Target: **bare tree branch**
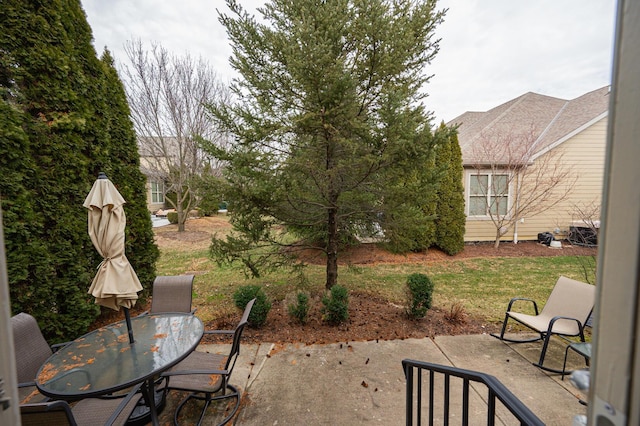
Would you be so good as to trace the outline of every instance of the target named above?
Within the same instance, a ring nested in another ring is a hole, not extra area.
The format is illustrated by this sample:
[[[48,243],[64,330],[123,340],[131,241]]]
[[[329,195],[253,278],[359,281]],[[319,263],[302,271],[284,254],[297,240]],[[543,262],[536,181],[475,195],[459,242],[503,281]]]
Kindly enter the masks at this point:
[[[535,216],[552,208],[565,199],[573,189],[577,180],[577,174],[563,160],[563,156],[560,150],[552,150],[540,156],[536,156],[540,150],[537,130],[531,127],[524,131],[509,130],[505,132],[482,133],[471,149],[473,166],[477,175],[491,175],[486,180],[476,179],[482,195],[486,197],[486,214],[494,224],[496,231],[495,248],[499,246],[500,240],[521,218]],[[517,243],[517,234],[514,234],[514,243]],[[500,182],[501,187],[496,187],[496,181]]]
[[[202,174],[206,165],[208,170],[218,170],[222,167],[211,158],[199,147],[198,140],[203,139],[222,146],[228,140],[215,129],[207,111],[207,105],[216,102],[229,102],[229,91],[218,79],[212,67],[202,57],[196,60],[187,54],[181,57],[175,56],[159,45],[153,44],[150,50],[145,50],[140,40],[126,43],[125,50],[130,63],[121,67],[131,111],[131,117],[138,135],[141,163],[149,177],[164,183],[165,196],[168,192],[172,195],[165,198],[178,213],[178,230],[183,231],[188,212],[198,204],[192,189],[193,177]]]

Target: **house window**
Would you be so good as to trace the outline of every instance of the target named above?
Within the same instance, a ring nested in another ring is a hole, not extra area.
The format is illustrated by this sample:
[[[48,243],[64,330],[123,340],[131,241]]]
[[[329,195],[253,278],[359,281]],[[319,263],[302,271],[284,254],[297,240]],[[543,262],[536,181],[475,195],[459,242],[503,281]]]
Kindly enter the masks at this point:
[[[508,210],[509,196],[509,180],[507,174],[486,173],[470,174],[468,198],[468,216],[483,216],[498,215],[503,216],[507,214]]]
[[[162,182],[157,182],[153,181],[155,182],[151,182],[151,199],[152,203],[164,203],[164,183]]]

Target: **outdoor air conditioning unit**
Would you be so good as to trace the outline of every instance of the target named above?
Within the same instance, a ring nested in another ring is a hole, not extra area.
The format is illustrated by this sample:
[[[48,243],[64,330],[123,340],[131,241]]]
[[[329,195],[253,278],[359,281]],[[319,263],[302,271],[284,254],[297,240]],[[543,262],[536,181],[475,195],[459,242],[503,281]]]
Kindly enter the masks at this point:
[[[571,244],[575,245],[593,247],[598,245],[598,234],[600,225],[600,221],[592,221],[592,222],[580,220],[581,221],[573,221],[569,229],[568,239]]]

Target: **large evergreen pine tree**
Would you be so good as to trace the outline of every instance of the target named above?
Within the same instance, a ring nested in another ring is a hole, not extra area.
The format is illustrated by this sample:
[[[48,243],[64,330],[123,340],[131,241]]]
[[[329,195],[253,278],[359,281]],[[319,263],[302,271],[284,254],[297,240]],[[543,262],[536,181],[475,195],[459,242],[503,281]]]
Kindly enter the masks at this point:
[[[12,110],[12,120],[2,133],[13,127],[12,143],[3,143],[2,174],[9,169],[13,178],[1,181],[0,193],[2,197],[11,301],[14,313],[21,311],[29,312],[37,318],[46,336],[54,341],[74,337],[86,330],[99,311],[87,291],[100,259],[87,234],[87,213],[82,204],[99,170],[104,167],[115,172],[126,158],[113,155],[113,147],[124,142],[130,156],[138,155],[130,140],[119,141],[117,131],[108,128],[110,123],[118,122],[131,128],[131,124],[109,116],[114,112],[106,101],[111,97],[104,65],[99,61],[91,44],[91,30],[78,0],[54,0],[46,2],[31,0],[4,0],[0,11],[0,51],[2,55],[3,108]],[[146,251],[154,241],[148,237],[152,225],[147,214],[145,223],[138,221],[137,225],[147,229],[140,234],[148,236],[137,240],[130,251]],[[144,204],[144,188],[128,193],[128,203]],[[147,261],[136,271],[151,282],[153,262]],[[126,188],[133,174],[128,172],[113,179],[117,186]],[[131,182],[132,187],[141,184],[138,170]],[[20,151],[19,166],[5,160],[16,156]]]
[[[271,0],[261,10],[263,18],[260,22],[245,12],[235,0],[226,0],[232,14],[220,17],[229,34],[234,52],[231,63],[241,76],[234,88],[239,97],[237,105],[214,108],[213,112],[222,127],[238,138],[230,151],[215,153],[227,161],[228,196],[236,234],[225,241],[215,240],[211,250],[219,260],[241,259],[255,276],[264,268],[281,265],[268,257],[284,253],[280,246],[292,242],[281,238],[283,228],[296,237],[300,245],[321,249],[326,255],[326,289],[337,283],[338,253],[344,244],[378,228],[393,235],[397,250],[414,249],[414,236],[420,235],[420,245],[428,241],[430,227],[429,200],[423,196],[432,186],[418,187],[430,173],[420,176],[431,157],[432,138],[429,113],[422,101],[427,95],[421,90],[430,78],[424,70],[439,49],[433,33],[442,16],[433,0],[418,2],[410,0],[344,0],[329,2],[318,0]]]

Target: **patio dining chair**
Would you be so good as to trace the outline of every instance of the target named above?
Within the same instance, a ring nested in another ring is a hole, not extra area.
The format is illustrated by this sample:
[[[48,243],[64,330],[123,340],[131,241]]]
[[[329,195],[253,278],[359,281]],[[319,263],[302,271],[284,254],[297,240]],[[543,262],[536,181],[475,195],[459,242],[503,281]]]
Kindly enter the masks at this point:
[[[149,311],[145,311],[140,315],[167,313],[186,313],[195,314],[196,309],[192,309],[192,300],[194,275],[176,275],[174,276],[157,276],[154,280],[152,290],[151,307]],[[167,394],[163,391],[165,378],[159,377],[155,383],[155,387],[161,396],[162,400],[159,404],[164,404],[164,399]]]
[[[88,426],[101,425],[118,426],[126,424],[130,415],[141,397],[140,389],[141,383],[131,389],[124,397],[103,399],[99,398],[92,398],[84,399],[71,406],[68,402],[60,400],[20,405],[21,420],[22,426]]]
[[[27,313],[21,312],[11,318],[18,385],[19,399],[26,402],[31,401],[35,402],[46,398],[38,393],[35,384],[35,379],[39,369],[52,354],[56,350],[66,345],[66,343],[58,344],[50,346],[46,341],[35,318]]]
[[[240,342],[242,333],[248,321],[249,315],[256,299],[253,299],[247,303],[240,321],[234,330],[217,330],[205,331],[205,334],[227,335],[233,336],[230,350],[228,354],[213,354],[205,352],[194,351],[184,360],[163,375],[169,379],[165,391],[174,390],[190,392],[186,398],[182,400],[175,411],[174,420],[176,426],[181,411],[190,400],[202,400],[204,404],[197,424],[201,425],[211,401],[234,401],[234,405],[219,425],[223,425],[229,422],[237,411],[240,404],[241,395],[239,389],[228,383],[240,352]]]
[[[552,335],[556,335],[570,342],[569,337],[579,337],[581,342],[585,342],[584,331],[586,323],[592,312],[595,301],[595,286],[565,277],[560,276],[554,287],[541,312],[539,312],[537,304],[534,300],[520,297],[514,298],[509,302],[500,334],[491,333],[493,336],[507,342],[516,343],[532,342],[542,340],[543,344],[539,360],[535,365],[547,371],[562,374],[562,370],[548,367],[544,365],[545,357]],[[538,333],[538,336],[532,339],[513,339],[505,337],[508,320],[512,319]],[[531,302],[535,315],[513,311],[514,304],[520,301]]]
[[[192,294],[194,275],[180,275],[176,276],[157,276],[153,283],[152,297],[150,313],[152,314],[174,312],[195,313],[195,309],[192,309]]]

